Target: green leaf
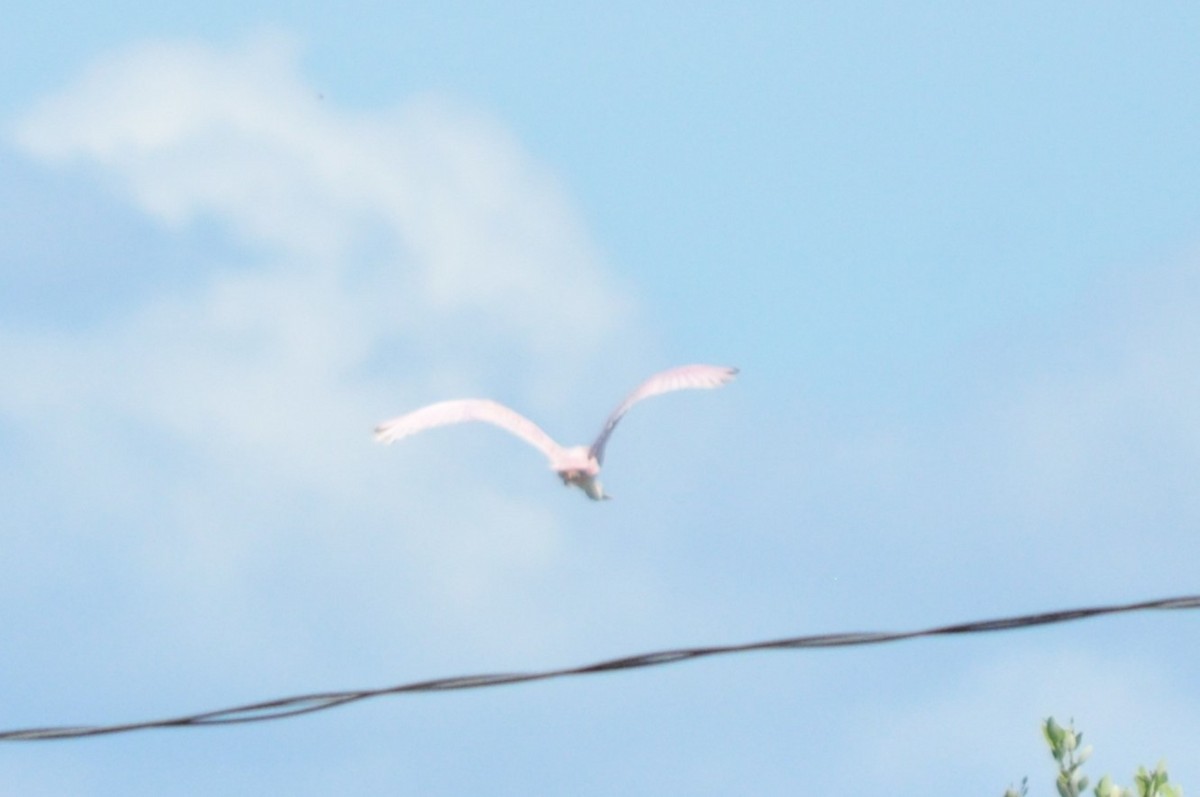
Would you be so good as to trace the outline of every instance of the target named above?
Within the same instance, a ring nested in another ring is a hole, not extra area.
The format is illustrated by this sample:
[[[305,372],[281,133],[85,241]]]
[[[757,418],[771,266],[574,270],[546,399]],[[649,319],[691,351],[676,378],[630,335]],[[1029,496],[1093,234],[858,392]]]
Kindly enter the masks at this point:
[[[1055,721],[1052,717],[1046,719],[1043,725],[1043,732],[1046,739],[1052,748],[1058,749],[1061,745],[1063,734],[1063,730]]]

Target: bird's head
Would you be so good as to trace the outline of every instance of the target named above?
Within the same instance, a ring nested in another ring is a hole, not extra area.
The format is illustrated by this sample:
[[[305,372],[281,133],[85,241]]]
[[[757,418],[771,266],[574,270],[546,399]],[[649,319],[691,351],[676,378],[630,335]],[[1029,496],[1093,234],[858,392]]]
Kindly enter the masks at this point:
[[[575,470],[571,471],[560,471],[559,475],[563,482],[564,486],[575,486],[582,490],[591,500],[608,500],[612,497],[606,493],[600,481],[593,476]]]
[[[562,450],[560,457],[554,463],[554,468],[565,486],[577,486],[593,500],[606,500],[611,497],[604,493],[602,485],[597,479],[600,469],[599,464],[587,446],[576,446]]]

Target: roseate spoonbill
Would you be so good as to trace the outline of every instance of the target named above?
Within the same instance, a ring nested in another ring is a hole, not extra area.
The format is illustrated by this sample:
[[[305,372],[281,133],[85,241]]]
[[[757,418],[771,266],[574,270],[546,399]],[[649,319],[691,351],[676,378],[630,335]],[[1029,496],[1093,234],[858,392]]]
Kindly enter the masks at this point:
[[[399,417],[384,422],[376,427],[374,435],[377,441],[389,443],[430,428],[469,421],[479,421],[493,424],[517,436],[542,452],[565,486],[575,485],[593,500],[609,500],[598,478],[608,439],[618,423],[634,404],[646,398],[677,390],[717,388],[731,382],[738,372],[737,368],[708,365],[688,365],[674,368],[655,374],[640,385],[624,399],[608,417],[594,442],[589,446],[562,447],[534,423],[508,407],[487,399],[449,400],[431,404]]]

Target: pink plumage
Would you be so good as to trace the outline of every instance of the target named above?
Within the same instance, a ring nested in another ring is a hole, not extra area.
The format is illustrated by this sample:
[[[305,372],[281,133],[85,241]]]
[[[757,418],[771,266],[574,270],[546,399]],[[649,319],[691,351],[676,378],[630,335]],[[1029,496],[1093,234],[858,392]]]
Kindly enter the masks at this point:
[[[390,443],[421,431],[439,426],[474,421],[490,423],[515,435],[541,451],[548,459],[551,467],[560,477],[565,485],[576,485],[594,500],[610,499],[597,479],[609,438],[622,417],[639,401],[669,392],[686,389],[713,389],[729,383],[737,376],[738,368],[707,365],[688,365],[665,370],[650,377],[629,394],[608,417],[595,441],[589,446],[562,447],[533,422],[508,407],[487,399],[463,399],[438,402],[380,424],[375,430],[375,440]]]

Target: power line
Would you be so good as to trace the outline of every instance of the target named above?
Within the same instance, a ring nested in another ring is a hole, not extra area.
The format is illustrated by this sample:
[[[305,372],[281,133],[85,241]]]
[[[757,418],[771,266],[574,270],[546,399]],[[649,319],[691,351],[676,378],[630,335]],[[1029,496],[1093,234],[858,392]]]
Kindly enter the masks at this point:
[[[0,741],[24,741],[62,739],[115,734],[157,728],[172,728],[235,724],[268,721],[324,710],[368,699],[401,694],[483,688],[669,664],[700,658],[754,651],[857,646],[936,636],[981,633],[1068,622],[1094,617],[1130,612],[1200,608],[1200,596],[1186,596],[1124,604],[1065,610],[957,624],[907,632],[853,632],[804,636],[740,644],[675,649],[617,658],[580,666],[521,673],[482,674],[435,679],[381,688],[317,693],[283,698],[179,717],[113,725],[41,727],[0,732]]]

